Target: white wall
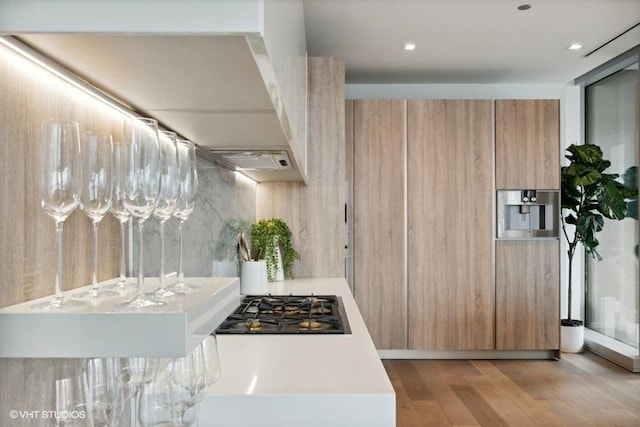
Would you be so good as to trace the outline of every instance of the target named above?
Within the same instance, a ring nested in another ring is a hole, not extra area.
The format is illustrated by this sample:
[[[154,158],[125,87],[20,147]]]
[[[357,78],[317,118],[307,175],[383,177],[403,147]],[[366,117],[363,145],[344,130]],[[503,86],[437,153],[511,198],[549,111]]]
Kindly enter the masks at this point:
[[[571,85],[558,84],[396,84],[347,84],[345,92],[346,99],[560,99],[560,109],[561,155],[564,164],[564,151],[571,143],[583,143],[583,112],[581,99],[582,91],[580,87]],[[573,262],[574,280],[572,314],[573,318],[584,319],[584,286],[583,282],[584,260],[582,248],[579,247]],[[566,240],[561,235],[561,316],[566,318],[567,310],[567,258],[566,253],[567,249]]]

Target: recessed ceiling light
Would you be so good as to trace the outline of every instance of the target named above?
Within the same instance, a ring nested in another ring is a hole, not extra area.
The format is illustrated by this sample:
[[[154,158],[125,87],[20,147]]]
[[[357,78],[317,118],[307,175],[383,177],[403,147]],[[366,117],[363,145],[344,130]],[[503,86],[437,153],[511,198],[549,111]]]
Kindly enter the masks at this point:
[[[412,43],[405,43],[403,47],[404,50],[407,51],[412,51],[416,49],[416,44]]]
[[[531,9],[531,5],[529,4],[523,4],[519,6],[518,5],[517,9],[523,11],[525,11]]]
[[[566,48],[569,50],[578,50],[582,48],[583,46],[581,44],[577,43],[573,43],[568,47]]]

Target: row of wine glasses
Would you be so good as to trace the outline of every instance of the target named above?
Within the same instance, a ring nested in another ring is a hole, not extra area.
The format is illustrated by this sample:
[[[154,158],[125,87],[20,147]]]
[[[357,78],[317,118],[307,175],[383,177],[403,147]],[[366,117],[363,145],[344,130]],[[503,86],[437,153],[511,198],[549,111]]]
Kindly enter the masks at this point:
[[[61,122],[51,119],[43,121],[41,130],[39,192],[42,209],[56,222],[56,275],[55,296],[51,301],[34,305],[36,309],[49,310],[84,305],[87,301],[65,298],[61,289],[62,251],[62,232],[64,222],[77,206],[91,219],[93,227],[93,261],[92,284],[89,290],[73,297],[94,299],[119,295],[114,290],[99,288],[97,278],[98,246],[98,225],[109,210],[119,220],[122,249],[119,280],[114,288],[121,291],[127,284],[124,269],[124,242],[125,226],[131,217],[138,223],[139,241],[137,294],[133,300],[120,304],[121,308],[142,308],[163,306],[166,298],[186,293],[191,289],[184,282],[182,267],[182,224],[193,210],[197,185],[194,144],[185,140],[178,140],[175,132],[158,132],[158,124],[154,119],[140,118],[125,119],[122,143],[114,144],[110,135],[85,133],[80,136],[77,122]],[[160,223],[162,233],[160,288],[154,295],[144,294],[143,226],[145,222],[153,214]],[[172,216],[179,218],[180,246],[179,280],[171,289],[167,286],[164,268],[164,223]]]
[[[151,379],[141,387],[137,406],[138,412],[137,419],[143,427],[165,425],[186,426],[197,425],[198,417],[198,404],[204,399],[208,387],[217,381],[220,375],[220,368],[218,356],[212,356],[211,351],[216,343],[209,338],[199,345],[188,357],[156,360]]]
[[[190,426],[197,421],[198,404],[204,399],[208,388],[218,380],[221,372],[216,339],[215,335],[205,338],[187,357],[169,358],[152,358],[138,357],[122,358],[114,357],[68,360],[29,374],[25,380],[25,388],[42,410],[55,411],[56,425],[73,426],[93,426],[97,427],[127,425],[155,426],[162,425]]]

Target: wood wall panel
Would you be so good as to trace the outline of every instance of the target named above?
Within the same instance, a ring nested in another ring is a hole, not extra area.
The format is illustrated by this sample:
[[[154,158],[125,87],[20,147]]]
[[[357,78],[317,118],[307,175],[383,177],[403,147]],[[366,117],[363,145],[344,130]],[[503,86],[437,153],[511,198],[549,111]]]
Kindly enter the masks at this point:
[[[352,251],[354,258],[354,295],[376,347],[380,349],[406,349],[406,294],[404,272],[404,147],[404,123],[403,100],[355,100],[354,105],[354,179],[353,207],[354,227]]]
[[[493,176],[492,102],[484,100],[409,100],[408,105],[408,291],[409,349],[450,350],[491,350],[494,346]]]
[[[345,237],[344,207],[345,203],[345,150],[344,60],[334,58],[309,58],[308,69],[308,151],[309,161],[307,186],[301,183],[279,182],[260,183],[257,187],[256,215],[258,219],[280,217],[288,223],[293,235],[293,245],[301,253],[301,259],[293,264],[295,277],[345,277],[344,241]]]
[[[40,122],[47,117],[79,121],[80,131],[92,130],[111,133],[118,138],[123,122],[112,110],[101,105],[4,47],[0,46],[0,147],[0,308],[53,294],[55,275],[55,222],[40,209],[37,183]],[[32,411],[52,409],[51,400],[44,402],[40,392],[54,379],[47,376],[47,370],[63,363],[79,363],[77,359],[7,359],[0,359],[0,424],[10,423],[8,414],[11,409]],[[91,283],[92,263],[92,234],[90,221],[78,209],[65,222],[63,237],[63,263],[62,290],[68,290]],[[119,255],[119,227],[117,222],[108,215],[100,224],[98,280],[104,280],[117,275]],[[64,331],[60,331],[60,339],[64,339]]]
[[[50,117],[79,121],[80,132],[89,130],[110,133],[119,139],[122,125],[121,116],[19,56],[0,45],[0,168],[0,308],[54,293],[55,261],[55,222],[40,209],[37,187],[38,151],[41,120]],[[92,238],[90,221],[78,209],[65,222],[63,238],[63,291],[91,283],[92,266]],[[100,227],[98,280],[104,280],[117,274],[119,239],[117,222],[107,214]]]
[[[497,241],[496,246],[496,305],[496,349],[504,350],[559,349],[560,310],[559,305],[560,284],[559,268],[559,241]]]
[[[560,127],[559,100],[496,100],[496,189],[558,189],[560,185]]]

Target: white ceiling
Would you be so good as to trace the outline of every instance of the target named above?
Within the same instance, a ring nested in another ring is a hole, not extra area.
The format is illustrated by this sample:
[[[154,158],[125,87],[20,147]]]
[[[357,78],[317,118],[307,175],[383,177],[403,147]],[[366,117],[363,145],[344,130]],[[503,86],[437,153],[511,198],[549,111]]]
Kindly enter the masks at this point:
[[[345,58],[347,83],[566,83],[640,43],[640,25],[590,55],[585,55],[640,22],[640,0],[304,0],[307,48],[310,56],[336,56]],[[418,48],[411,53],[401,50],[405,42],[415,42]],[[565,49],[573,42],[580,42],[584,46],[579,52]],[[525,2],[533,6],[527,12],[516,8]]]

